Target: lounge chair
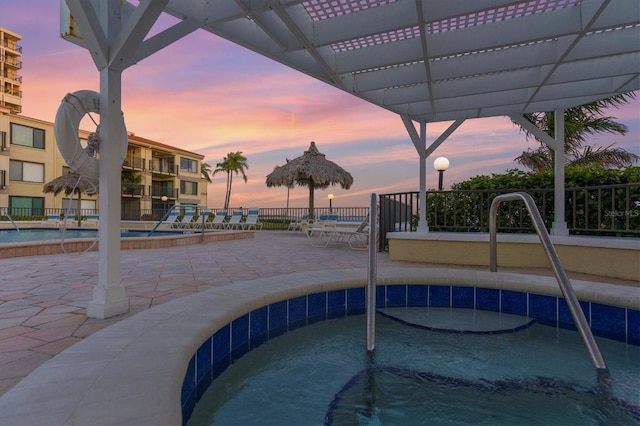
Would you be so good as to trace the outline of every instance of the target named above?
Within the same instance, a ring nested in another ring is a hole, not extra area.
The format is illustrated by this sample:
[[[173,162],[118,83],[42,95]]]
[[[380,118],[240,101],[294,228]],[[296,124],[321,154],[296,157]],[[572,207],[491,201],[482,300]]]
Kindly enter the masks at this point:
[[[330,235],[329,232],[337,229],[337,220],[320,220],[311,222],[308,226],[304,228],[304,232],[311,245],[314,247],[325,247],[332,241],[327,237]]]
[[[207,229],[207,228],[211,222],[212,218],[214,218],[214,213],[210,211],[206,210],[202,210],[199,215],[198,220],[193,222],[192,225],[193,228],[202,229]]]
[[[169,213],[169,214],[164,221],[164,223],[168,225],[172,229],[176,223],[178,216],[179,216],[178,211],[174,210]]]
[[[41,226],[46,227],[59,227],[61,226],[61,222],[60,215],[52,214],[50,214],[45,217],[41,223]]]
[[[227,211],[217,211],[212,221],[208,222],[205,222],[206,224],[207,229],[224,229],[226,223]]]
[[[350,247],[355,250],[365,250],[368,246],[368,216],[360,223],[358,227],[339,227],[333,224],[335,221],[328,221],[324,221],[322,226],[307,228],[306,233],[311,245],[315,247],[326,247],[330,244],[348,243]],[[313,239],[314,233],[320,237]],[[328,222],[332,225],[326,226]]]
[[[242,229],[242,225],[241,221],[243,217],[243,212],[241,211],[235,211],[229,219],[225,224],[225,229]]]
[[[96,228],[99,226],[99,215],[95,214],[89,214],[84,222],[84,226]]]
[[[177,228],[182,229],[191,228],[192,226],[192,221],[195,215],[195,211],[187,211],[183,216],[181,221],[177,222],[177,221],[174,223],[173,228]]]
[[[256,230],[262,230],[263,224],[259,220],[259,209],[249,209],[248,214],[245,220],[242,224],[242,229],[249,230],[253,229]]]
[[[307,226],[309,222],[308,219],[308,215],[303,215],[302,218],[290,220],[292,221],[289,223],[288,230],[293,231],[297,231],[302,230]]]

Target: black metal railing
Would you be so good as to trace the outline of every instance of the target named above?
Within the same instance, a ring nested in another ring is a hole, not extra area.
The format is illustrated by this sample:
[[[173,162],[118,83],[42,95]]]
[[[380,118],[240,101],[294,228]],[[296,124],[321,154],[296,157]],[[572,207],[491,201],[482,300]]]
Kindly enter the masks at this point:
[[[570,235],[618,236],[625,237],[640,237],[640,183],[624,184],[565,189],[565,219]],[[466,190],[462,191],[427,191],[427,222],[430,231],[463,232],[488,232],[490,204],[495,197],[514,190]],[[380,233],[379,250],[386,250],[388,245],[385,233],[395,231],[415,231],[419,218],[419,192],[408,192],[379,195],[380,217]],[[499,232],[522,233],[533,233],[534,229],[524,206],[518,203],[511,203],[501,209],[498,219],[498,228]],[[544,220],[547,230],[550,230],[554,219],[554,189],[522,190],[532,196]]]
[[[624,184],[565,189],[565,220],[571,235],[640,237],[640,183]],[[490,204],[495,197],[514,190],[469,190],[465,191],[427,191],[427,222],[430,231],[463,232],[488,232]],[[379,219],[380,229],[379,250],[387,250],[386,233],[394,231],[410,232],[416,230],[419,218],[419,192],[407,192],[379,195]],[[148,188],[154,202],[153,209],[123,208],[122,218],[128,220],[149,220],[154,217],[162,217],[166,209],[174,204],[178,195],[177,189],[154,184]],[[510,203],[500,210],[497,220],[499,232],[522,233],[533,233],[534,229],[524,206],[517,203]],[[308,208],[304,207],[289,208],[260,208],[260,218],[264,230],[288,229],[290,223],[308,216]],[[358,223],[369,214],[368,207],[319,207],[314,209],[314,216],[337,215],[339,221]],[[532,196],[548,230],[552,228],[554,208],[554,193],[552,189],[523,190]],[[7,210],[15,220],[40,220],[48,214],[63,214],[66,209],[12,207]],[[246,217],[248,207],[228,208],[228,214],[241,209]],[[144,188],[127,195],[145,195]],[[83,214],[98,214],[98,211],[82,209]],[[168,197],[167,201],[160,201],[163,194]],[[214,213],[222,208],[210,208]]]

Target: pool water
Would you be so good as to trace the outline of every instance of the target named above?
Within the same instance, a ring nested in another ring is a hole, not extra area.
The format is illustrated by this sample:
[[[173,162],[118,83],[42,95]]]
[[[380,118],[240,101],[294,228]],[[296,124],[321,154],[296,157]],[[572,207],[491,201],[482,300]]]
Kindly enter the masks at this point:
[[[214,380],[197,405],[187,425],[426,425],[439,424],[541,425],[640,424],[640,348],[599,337],[598,343],[611,373],[612,385],[603,391],[597,385],[596,374],[581,340],[576,332],[535,324],[525,327],[508,325],[509,332],[493,333],[442,332],[442,323],[433,329],[418,328],[382,315],[376,315],[376,351],[370,356],[365,349],[365,317],[361,315],[325,321],[294,330],[267,342],[245,354]],[[453,322],[460,322],[453,309],[449,315]]]
[[[19,232],[14,230],[0,230],[0,244],[5,243],[58,240],[65,239],[88,238],[96,238],[97,234],[97,229],[44,229],[21,229]],[[140,237],[145,237],[149,236],[149,230],[130,230],[121,232],[121,238]],[[178,231],[155,231],[152,236],[180,235],[184,232]]]

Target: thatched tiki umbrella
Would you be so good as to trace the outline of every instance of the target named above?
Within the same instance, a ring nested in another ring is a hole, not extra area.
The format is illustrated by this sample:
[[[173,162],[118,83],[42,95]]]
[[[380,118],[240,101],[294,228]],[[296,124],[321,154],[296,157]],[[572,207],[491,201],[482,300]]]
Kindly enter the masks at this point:
[[[82,176],[74,172],[70,172],[62,175],[45,184],[43,188],[43,193],[52,193],[57,196],[63,190],[67,196],[73,191],[78,195],[78,226],[81,227],[81,194],[93,195],[98,192],[99,183],[98,180],[93,179]]]
[[[315,142],[311,142],[309,149],[301,156],[289,161],[284,166],[276,166],[273,172],[266,176],[266,184],[268,187],[283,186],[291,187],[295,182],[299,185],[309,187],[309,218],[313,220],[314,204],[314,189],[324,189],[331,185],[339,184],[344,189],[349,189],[353,182],[353,178],[351,174],[335,163],[326,159],[324,154],[320,153],[316,147]]]

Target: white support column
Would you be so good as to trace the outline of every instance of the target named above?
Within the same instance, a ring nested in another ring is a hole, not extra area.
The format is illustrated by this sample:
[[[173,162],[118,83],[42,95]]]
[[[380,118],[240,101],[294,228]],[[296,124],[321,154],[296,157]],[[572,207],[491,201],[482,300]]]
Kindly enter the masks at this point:
[[[419,179],[420,184],[419,197],[419,220],[417,226],[417,233],[425,233],[429,232],[427,217],[426,172],[426,157],[427,159],[426,150],[426,123],[420,123],[420,146],[423,147],[419,152],[419,162],[420,160],[419,171],[420,174]]]
[[[125,294],[124,288],[121,283],[120,262],[120,221],[121,199],[121,162],[120,137],[122,130],[120,125],[121,103],[121,72],[105,68],[100,71],[100,137],[101,141],[100,150],[100,179],[99,198],[100,202],[98,282],[93,293],[93,299],[87,307],[87,316],[103,319],[128,312],[129,308],[129,301]]]
[[[120,136],[122,132],[120,123],[121,105],[121,70],[115,70],[108,66],[100,69],[100,132],[99,196],[100,208],[99,237],[98,281],[93,293],[93,300],[87,305],[87,316],[102,319],[125,313],[129,311],[129,301],[121,284],[120,261],[120,221],[121,199],[121,157]],[[117,16],[115,8],[119,7],[117,2],[110,1],[103,4],[98,17],[107,39],[107,45],[112,47],[120,31],[120,22],[114,17]]]
[[[555,127],[554,131],[556,144],[556,148],[554,151],[554,220],[551,229],[551,235],[564,236],[568,236],[569,234],[565,217],[565,156],[564,152],[565,138],[565,131],[564,110],[556,110],[554,114]]]

